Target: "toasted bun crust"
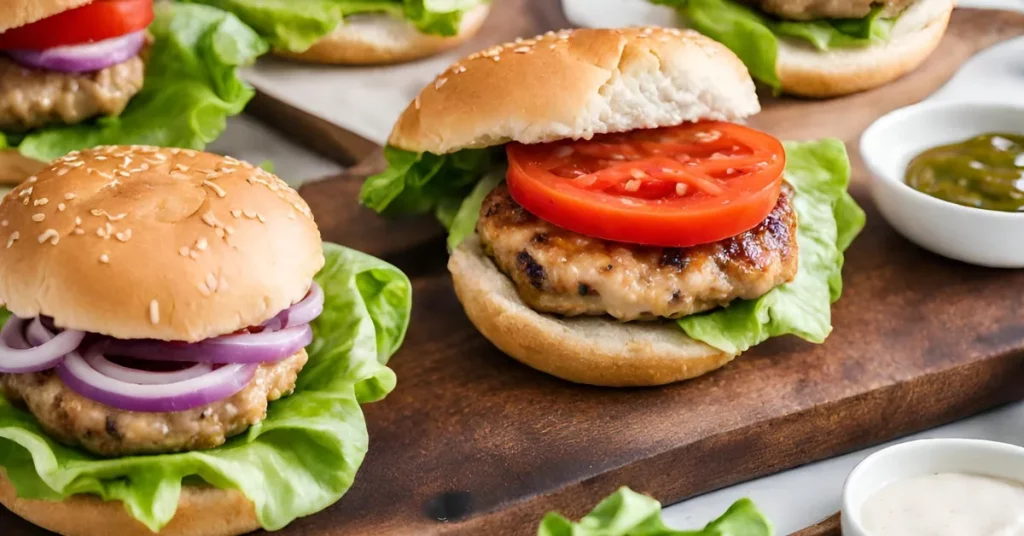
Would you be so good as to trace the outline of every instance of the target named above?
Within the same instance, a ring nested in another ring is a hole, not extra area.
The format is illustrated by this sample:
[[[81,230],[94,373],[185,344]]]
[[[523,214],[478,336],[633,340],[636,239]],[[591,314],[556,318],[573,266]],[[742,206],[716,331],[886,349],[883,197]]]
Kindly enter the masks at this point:
[[[57,326],[100,333],[124,339],[147,338],[196,342],[261,323],[302,298],[324,262],[319,232],[304,201],[278,177],[235,159],[189,150],[142,147],[109,146],[68,154],[13,190],[0,203],[0,301],[20,317],[52,316]]]
[[[884,44],[864,48],[838,49],[823,53],[806,44],[790,39],[781,39],[777,63],[777,70],[784,91],[790,94],[813,97],[831,97],[849,94],[881,86],[898,78],[917,68],[938,45],[946,29],[954,4],[954,0],[918,0],[901,16],[893,30],[891,41]]]
[[[729,49],[693,31],[658,28],[630,28],[618,30],[598,29],[566,30],[491,48],[456,63],[425,88],[401,116],[390,136],[389,145],[411,151],[444,154],[467,148],[494,146],[510,142],[537,143],[569,138],[588,139],[596,134],[675,125],[700,119],[735,120],[760,111],[754,86],[744,65]]]
[[[561,318],[536,312],[522,302],[508,278],[498,270],[482,250],[475,234],[463,243],[451,256],[448,267],[453,277],[455,290],[469,318],[481,333],[508,355],[533,368],[572,382],[615,387],[660,385],[696,377],[722,367],[736,357],[689,338],[674,324],[667,322],[641,322],[623,323],[609,318],[589,317]]]
[[[77,495],[61,502],[19,499],[4,470],[0,466],[0,504],[31,523],[64,536],[154,536],[152,532],[137,520],[131,517],[119,501],[104,501],[95,496]],[[178,508],[172,521],[160,532],[160,536],[234,536],[260,529],[252,503],[239,491],[186,485],[182,487]]]
[[[46,164],[24,156],[17,151],[12,149],[0,150],[0,185],[7,185],[11,186],[19,184],[33,174],[38,172],[45,168]]]
[[[94,0],[6,0],[0,3],[0,32],[28,24],[92,2]]]
[[[346,65],[363,65],[399,63],[433,55],[461,44],[474,35],[483,24],[489,11],[489,5],[483,4],[467,12],[463,17],[458,35],[450,37],[424,34],[407,21],[383,14],[361,14],[349,16],[334,32],[321,39],[303,53],[276,49],[272,51],[277,55],[305,62]]]

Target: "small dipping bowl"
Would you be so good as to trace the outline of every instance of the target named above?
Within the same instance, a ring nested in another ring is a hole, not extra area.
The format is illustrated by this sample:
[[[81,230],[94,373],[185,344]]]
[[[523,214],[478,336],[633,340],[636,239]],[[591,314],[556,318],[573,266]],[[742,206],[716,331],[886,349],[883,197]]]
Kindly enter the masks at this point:
[[[967,439],[927,439],[902,443],[876,452],[857,465],[847,479],[843,488],[841,522],[843,536],[881,536],[867,532],[862,521],[862,510],[866,501],[888,484],[903,479],[940,473],[966,473],[1006,480],[1024,482],[1024,448],[1009,444],[990,441]]]
[[[938,146],[957,143],[982,134],[1002,132],[1024,134],[1024,107],[1009,104],[937,101],[919,104],[897,110],[880,118],[865,131],[860,140],[861,155],[872,175],[871,190],[875,202],[885,219],[903,236],[922,247],[940,255],[972,264],[1000,268],[1024,268],[1024,213],[1001,212],[968,207],[941,200],[916,190],[905,183],[905,172],[910,161],[923,152]]]

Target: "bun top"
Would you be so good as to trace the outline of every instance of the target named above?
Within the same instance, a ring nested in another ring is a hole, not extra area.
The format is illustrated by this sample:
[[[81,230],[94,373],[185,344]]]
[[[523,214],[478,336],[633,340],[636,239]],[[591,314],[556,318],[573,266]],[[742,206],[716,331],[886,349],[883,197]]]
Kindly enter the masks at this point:
[[[391,133],[389,145],[409,151],[445,154],[464,149],[500,145],[511,141],[538,143],[567,139],[588,139],[597,134],[676,125],[699,120],[735,120],[757,113],[760,109],[753,83],[744,64],[727,47],[690,30],[651,27],[647,28],[566,30],[502,45],[472,55],[450,67],[425,88],[402,115]]]
[[[259,324],[303,298],[324,262],[320,236],[307,204],[277,176],[235,159],[191,150],[133,146],[109,146],[68,154],[20,185],[0,202],[0,299],[15,315],[26,318],[42,315],[53,317],[57,326],[109,335],[124,339],[148,338],[194,342]]]
[[[80,6],[90,3],[94,0],[6,0],[0,4],[0,32],[32,23]]]

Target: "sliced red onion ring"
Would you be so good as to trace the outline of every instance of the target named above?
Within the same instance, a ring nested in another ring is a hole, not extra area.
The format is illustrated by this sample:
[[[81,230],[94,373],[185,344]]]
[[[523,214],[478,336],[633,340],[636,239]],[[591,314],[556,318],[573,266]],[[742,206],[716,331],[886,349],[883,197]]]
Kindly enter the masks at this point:
[[[74,330],[65,330],[55,336],[47,331],[36,318],[30,329],[34,336],[44,340],[38,345],[30,345],[25,338],[25,326],[30,321],[12,316],[0,332],[0,373],[26,373],[50,369],[59,364],[64,357],[80,345],[85,336],[85,332]]]
[[[322,289],[317,283],[313,282],[308,293],[305,298],[262,324],[265,329],[275,331],[312,322],[324,311],[324,294]]]
[[[193,379],[215,371],[213,365],[206,363],[199,363],[180,370],[160,372],[134,369],[112,362],[96,349],[89,349],[83,359],[96,371],[106,376],[119,381],[141,385],[164,385]]]
[[[259,364],[237,364],[227,365],[198,377],[178,382],[159,385],[140,385],[111,378],[92,368],[85,359],[76,352],[68,354],[57,370],[60,378],[67,386],[82,396],[103,404],[127,411],[148,412],[171,412],[188,410],[228,398],[242,390],[252,379]]]
[[[106,339],[98,345],[104,354],[156,361],[179,361],[209,363],[261,363],[277,361],[291,356],[312,342],[313,333],[309,324],[279,330],[258,333],[223,336],[191,344],[151,340],[128,340]]]
[[[146,30],[141,30],[126,35],[92,43],[58,47],[41,50],[11,50],[6,52],[17,62],[30,67],[70,73],[77,73],[95,71],[123,62],[139,54],[145,43]]]

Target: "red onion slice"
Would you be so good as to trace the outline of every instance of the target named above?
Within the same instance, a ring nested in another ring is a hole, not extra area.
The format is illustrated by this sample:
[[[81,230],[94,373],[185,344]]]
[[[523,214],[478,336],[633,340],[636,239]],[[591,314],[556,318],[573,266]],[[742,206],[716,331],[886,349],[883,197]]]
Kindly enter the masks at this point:
[[[0,373],[25,373],[46,370],[58,365],[65,356],[76,349],[85,337],[85,332],[74,330],[65,330],[55,336],[47,331],[37,319],[32,322],[33,336],[45,340],[40,344],[31,346],[25,338],[26,325],[30,321],[12,316],[0,331]]]
[[[123,62],[139,54],[145,43],[146,31],[142,30],[125,35],[92,43],[58,47],[41,50],[13,50],[7,51],[11,58],[25,66],[62,72],[77,73],[96,71]]]
[[[265,329],[275,331],[312,322],[324,311],[324,294],[322,289],[317,283],[313,282],[308,293],[304,299],[262,324]]]
[[[214,371],[213,365],[206,363],[199,363],[180,370],[161,372],[134,369],[112,362],[96,349],[91,349],[85,353],[84,359],[93,369],[102,374],[116,380],[139,385],[164,385],[193,379]]]
[[[183,343],[149,340],[129,340],[105,339],[100,345],[101,351],[106,354],[155,361],[179,361],[209,363],[261,363],[278,361],[293,355],[311,343],[313,338],[313,331],[308,324],[276,331],[268,331],[257,333],[224,336],[195,343]]]
[[[130,383],[109,377],[94,369],[76,351],[68,354],[57,370],[60,378],[70,388],[79,394],[96,402],[127,411],[148,412],[172,412],[188,410],[228,398],[242,390],[252,379],[259,364],[237,364],[227,365],[198,377],[178,382],[159,385],[142,385]]]

